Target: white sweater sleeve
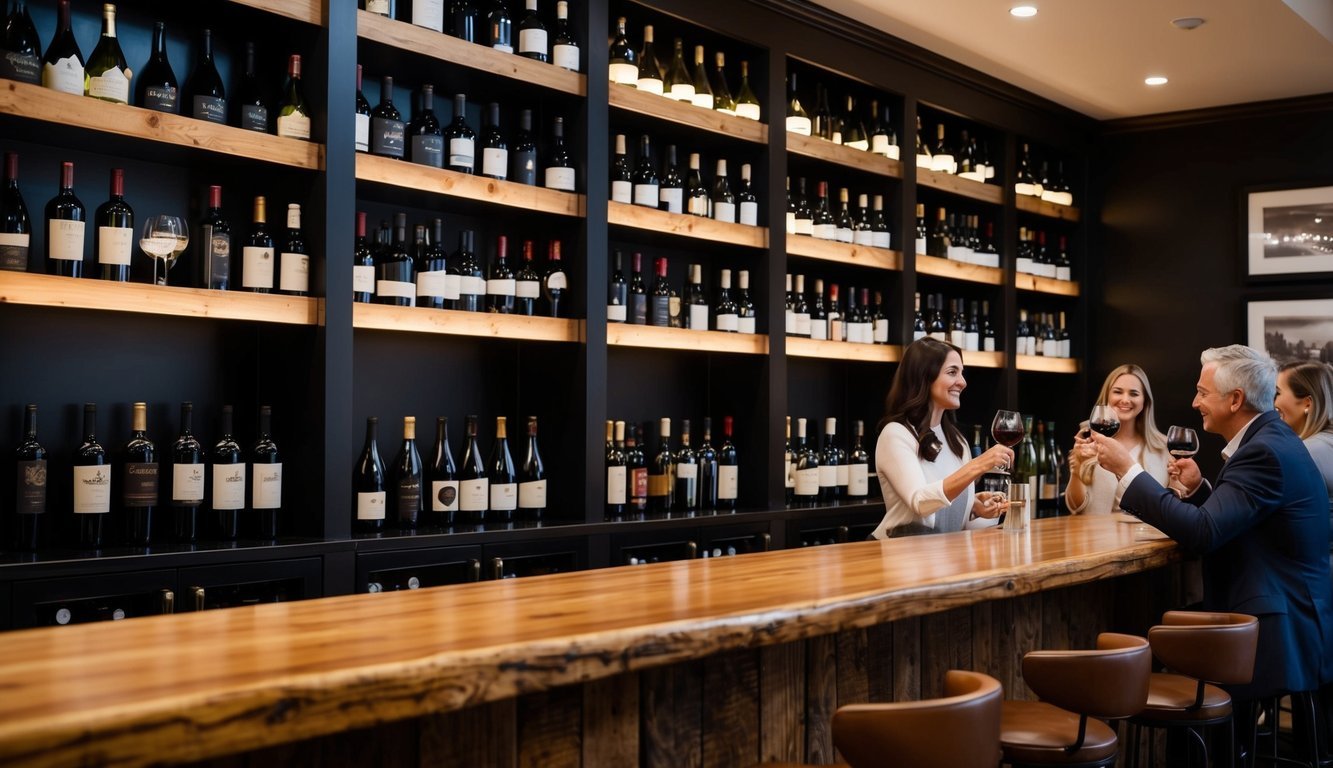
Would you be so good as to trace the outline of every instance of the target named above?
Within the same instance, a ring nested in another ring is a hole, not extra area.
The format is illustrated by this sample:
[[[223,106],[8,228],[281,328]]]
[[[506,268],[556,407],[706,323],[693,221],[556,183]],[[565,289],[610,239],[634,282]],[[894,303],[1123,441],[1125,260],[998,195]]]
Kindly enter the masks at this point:
[[[942,479],[931,481],[926,478],[922,468],[922,460],[917,456],[918,442],[905,425],[896,422],[889,425],[881,432],[876,448],[876,468],[881,477],[887,480],[888,487],[883,489],[885,496],[894,495],[919,517],[926,517],[949,505],[951,501],[945,496]]]

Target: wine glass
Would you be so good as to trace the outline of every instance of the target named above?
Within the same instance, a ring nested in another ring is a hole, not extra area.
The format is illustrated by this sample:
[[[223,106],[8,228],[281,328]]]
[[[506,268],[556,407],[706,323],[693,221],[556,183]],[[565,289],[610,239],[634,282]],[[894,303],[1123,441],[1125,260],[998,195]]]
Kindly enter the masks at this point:
[[[188,231],[181,217],[169,215],[157,215],[148,217],[143,226],[139,243],[140,247],[153,261],[153,284],[168,285],[167,273],[186,248],[189,241]],[[158,266],[159,261],[163,263],[162,277],[158,278]]]
[[[1199,448],[1198,436],[1194,429],[1174,425],[1169,427],[1167,435],[1167,443],[1168,451],[1174,458],[1188,458],[1196,454]],[[1184,492],[1183,487],[1171,487],[1177,494],[1183,496]]]
[[[991,433],[996,442],[1010,448],[1021,442],[1024,436],[1024,430],[1022,418],[1020,412],[998,409],[992,423]],[[1007,466],[996,467],[997,473],[1008,474],[1009,470]]]
[[[1113,437],[1118,431],[1120,427],[1120,421],[1113,407],[1106,405],[1097,405],[1092,408],[1089,419],[1089,428],[1107,437]]]

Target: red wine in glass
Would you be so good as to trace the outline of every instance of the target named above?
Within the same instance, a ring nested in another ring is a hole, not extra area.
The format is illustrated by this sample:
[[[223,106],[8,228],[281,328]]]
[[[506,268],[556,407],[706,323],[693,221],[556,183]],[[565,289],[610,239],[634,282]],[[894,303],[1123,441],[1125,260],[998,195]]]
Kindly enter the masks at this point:
[[[1168,429],[1167,441],[1168,453],[1177,458],[1191,457],[1197,453],[1199,446],[1197,434],[1192,428],[1173,426]]]
[[[1025,433],[1021,414],[1015,411],[998,410],[993,420],[991,433],[996,442],[1010,448],[1021,442]],[[997,473],[1008,474],[1008,466],[996,468]]]
[[[1024,436],[1024,429],[997,428],[992,431],[992,435],[997,442],[1008,447],[1012,447],[1021,442]]]
[[[1107,437],[1113,437],[1118,431],[1120,427],[1120,423],[1117,419],[1113,421],[1090,421],[1089,426],[1092,430]]]
[[[1107,437],[1113,437],[1119,430],[1120,422],[1113,408],[1107,405],[1095,405],[1092,410],[1088,424],[1089,428]]]

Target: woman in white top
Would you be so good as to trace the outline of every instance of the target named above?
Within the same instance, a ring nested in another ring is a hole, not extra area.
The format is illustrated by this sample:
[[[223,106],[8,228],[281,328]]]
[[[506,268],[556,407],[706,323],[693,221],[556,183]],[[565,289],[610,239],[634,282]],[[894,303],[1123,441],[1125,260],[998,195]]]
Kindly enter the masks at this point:
[[[1145,471],[1165,486],[1168,481],[1167,466],[1170,460],[1165,437],[1155,424],[1153,395],[1146,371],[1134,364],[1124,364],[1115,369],[1106,377],[1096,404],[1112,406],[1119,419],[1120,426],[1113,439],[1125,446],[1137,459]],[[1114,511],[1117,477],[1097,465],[1095,444],[1080,431],[1075,437],[1075,445],[1069,456],[1070,478],[1066,490],[1066,504],[1071,514],[1107,513]]]
[[[1296,361],[1281,365],[1277,380],[1277,392],[1274,405],[1281,418],[1301,437],[1315,462],[1326,484],[1329,494],[1333,498],[1333,369],[1328,364],[1314,361]]]
[[[961,392],[967,387],[960,348],[928,337],[907,346],[888,393],[875,454],[877,472],[887,512],[871,538],[883,539],[895,536],[956,531],[966,526],[992,525],[1005,506],[1003,493],[974,493],[973,484],[979,477],[997,467],[1012,465],[1013,451],[998,444],[976,458],[964,461],[970,453],[965,439],[956,424],[953,412],[959,408]]]

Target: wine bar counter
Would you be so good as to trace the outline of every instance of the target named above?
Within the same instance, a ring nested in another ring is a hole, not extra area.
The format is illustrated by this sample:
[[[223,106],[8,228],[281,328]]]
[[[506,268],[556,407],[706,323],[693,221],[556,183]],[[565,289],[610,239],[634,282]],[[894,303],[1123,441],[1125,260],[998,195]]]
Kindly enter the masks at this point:
[[[1024,696],[1017,665],[1022,653],[1037,647],[1078,647],[1109,627],[1140,629],[1174,585],[1180,553],[1173,543],[1107,516],[1038,520],[1025,533],[991,530],[618,568],[447,587],[16,632],[0,636],[0,761],[6,765],[138,765],[204,761],[230,765],[748,765],[763,759],[833,760],[827,722],[837,705],[855,702],[936,694],[945,669],[959,666],[989,671],[1005,682],[1007,695]]]

